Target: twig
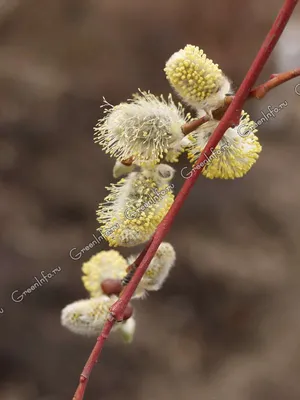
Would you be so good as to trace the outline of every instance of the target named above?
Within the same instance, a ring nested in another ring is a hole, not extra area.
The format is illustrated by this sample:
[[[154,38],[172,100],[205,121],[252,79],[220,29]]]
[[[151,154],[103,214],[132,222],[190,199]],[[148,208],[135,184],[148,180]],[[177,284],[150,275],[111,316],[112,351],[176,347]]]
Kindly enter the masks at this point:
[[[246,100],[251,98],[262,99],[269,91],[278,86],[296,77],[300,76],[300,68],[297,69],[277,74],[272,74],[268,81],[256,87],[250,91]],[[205,116],[187,123],[182,126],[182,131],[186,136],[195,130],[210,119],[206,114]],[[226,96],[223,105],[217,109],[212,112],[214,119],[221,120],[229,106],[233,100],[234,96]]]
[[[251,90],[250,95],[251,97],[255,97],[257,99],[261,99],[272,89],[296,77],[300,76],[300,68],[294,70],[285,72],[278,74],[273,74],[270,79],[270,80],[263,84],[262,84]]]
[[[263,43],[257,55],[246,76],[216,129],[208,141],[195,166],[195,167],[202,163],[206,158],[210,156],[217,145],[228,128],[239,121],[241,109],[253,86],[281,35],[298,1],[299,0],[286,0],[275,21],[271,29]],[[203,168],[194,168],[194,172],[190,178],[186,180],[169,211],[157,229],[153,237],[153,240],[146,254],[138,268],[130,283],[125,289],[120,299],[112,306],[112,310],[117,319],[124,311],[124,307],[129,301],[148,266],[155,254],[160,244],[170,228],[174,219],[195,183]],[[235,120],[238,116],[238,121]]]
[[[127,275],[123,278],[121,283],[123,287],[126,287],[127,284],[129,284],[135,272],[138,267],[139,266],[152,242],[152,238],[148,243],[147,245],[132,264],[127,267]]]
[[[195,130],[200,126],[206,122],[210,119],[208,115],[206,115],[198,119],[196,119],[183,125],[181,129],[182,129],[182,133],[185,135],[187,135]]]
[[[87,362],[86,363],[84,368],[80,376],[80,379],[78,387],[72,400],[83,400],[87,384],[89,378],[92,370],[98,359],[100,355],[105,341],[108,337],[113,326],[115,322],[114,318],[111,315],[107,320],[103,329],[100,335],[97,339],[96,345],[94,347]]]
[[[125,288],[117,302],[111,307],[111,314],[104,326],[101,334],[97,340],[97,342],[81,375],[79,384],[73,400],[82,400],[84,395],[87,383],[93,368],[102,350],[105,340],[108,336],[115,321],[121,319],[124,314],[125,309],[143,276],[148,266],[155,254],[159,246],[172,225],[174,219],[202,171],[203,167],[194,169],[194,174],[185,182],[168,213],[158,227],[148,248],[145,252],[142,260],[130,282]],[[285,27],[298,1],[299,0],[285,0],[284,4],[281,9],[272,27],[254,61],[241,85],[219,124],[207,143],[196,164],[197,167],[208,157],[210,156],[227,129],[233,124],[237,124],[239,120],[242,107],[252,87],[275,46]]]
[[[256,87],[249,92],[246,100],[251,98],[262,99],[269,91],[278,86],[296,77],[300,76],[300,68],[297,69],[277,74],[272,74],[268,81]],[[203,124],[209,121],[210,117],[207,115],[187,123],[182,126],[182,131],[184,135],[188,135],[194,131]],[[213,118],[217,120],[221,120],[229,106],[232,103],[234,96],[226,96],[223,105],[212,112]],[[128,166],[132,164],[133,160],[131,157],[130,159],[122,161],[124,165]]]

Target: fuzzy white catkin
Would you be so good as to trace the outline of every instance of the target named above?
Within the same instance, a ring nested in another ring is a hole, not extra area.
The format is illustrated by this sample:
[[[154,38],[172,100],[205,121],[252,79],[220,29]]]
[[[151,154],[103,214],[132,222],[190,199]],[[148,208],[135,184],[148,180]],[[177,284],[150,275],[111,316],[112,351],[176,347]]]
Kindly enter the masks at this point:
[[[98,336],[101,332],[108,316],[110,307],[116,302],[117,298],[116,296],[109,297],[105,295],[98,296],[100,297],[80,300],[70,304],[63,309],[61,313],[61,324],[72,332],[76,334],[87,336]],[[119,331],[124,342],[131,343],[135,332],[136,324],[134,317],[132,315],[127,321],[115,323],[112,329],[114,331]]]
[[[158,164],[164,156],[168,162],[176,162],[182,150],[180,146],[180,142],[183,137],[181,127],[188,120],[189,116],[185,117],[183,107],[179,104],[177,107],[170,96],[166,102],[162,96],[159,98],[148,92],[139,91],[129,102],[113,106],[106,102],[105,117],[99,120],[94,130],[95,131],[94,140],[108,153],[120,162],[125,160],[132,159],[133,163],[142,166]]]
[[[135,297],[144,297],[147,291],[156,291],[160,289],[168,276],[171,270],[175,263],[176,259],[176,255],[175,251],[173,247],[170,243],[162,242],[159,247],[140,283],[135,294]],[[129,265],[133,263],[138,256],[130,256],[127,261]]]
[[[82,335],[93,336],[98,335],[101,331],[108,316],[110,307],[114,304],[117,299],[116,296],[109,297],[104,295],[95,298],[87,299],[77,301],[66,306],[61,313],[61,324],[74,333]],[[119,325],[115,325],[116,328]]]

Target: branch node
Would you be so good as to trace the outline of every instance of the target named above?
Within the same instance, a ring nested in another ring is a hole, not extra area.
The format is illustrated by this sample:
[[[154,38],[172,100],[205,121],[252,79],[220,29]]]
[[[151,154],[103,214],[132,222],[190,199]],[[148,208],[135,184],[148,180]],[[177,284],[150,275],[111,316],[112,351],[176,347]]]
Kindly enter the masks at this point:
[[[86,382],[88,378],[82,374],[81,373],[80,379],[80,383],[85,383]]]

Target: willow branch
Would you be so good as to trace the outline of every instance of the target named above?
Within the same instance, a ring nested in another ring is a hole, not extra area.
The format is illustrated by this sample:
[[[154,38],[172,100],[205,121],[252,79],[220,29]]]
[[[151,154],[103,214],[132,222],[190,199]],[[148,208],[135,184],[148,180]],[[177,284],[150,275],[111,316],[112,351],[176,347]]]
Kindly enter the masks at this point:
[[[250,97],[253,97],[257,99],[262,99],[269,91],[278,86],[296,77],[300,77],[300,68],[294,70],[272,75],[270,80],[258,86],[251,90],[250,95]]]
[[[79,384],[72,400],[83,400],[89,377],[94,366],[97,362],[102,350],[104,343],[108,336],[113,326],[116,321],[122,321],[126,315],[124,316],[127,305],[128,307],[129,301],[125,306],[125,307],[121,316],[120,312],[117,319],[112,311],[100,335],[97,339],[97,342],[92,351],[88,360],[85,365],[83,370],[80,376]],[[135,272],[142,260],[150,246],[152,242],[152,238],[134,262],[133,262],[127,269],[129,275],[132,269]],[[117,294],[122,298],[123,281],[117,284],[116,280],[112,280],[112,284],[113,290],[109,293],[106,289],[106,294]]]
[[[182,132],[185,136],[194,131],[199,127],[210,119],[208,115],[206,115],[198,119],[196,119],[185,124],[181,127],[182,131]]]
[[[292,79],[300,76],[300,68],[297,69],[277,74],[273,74],[270,79],[266,82],[254,88],[250,91],[246,100],[253,98],[260,100],[271,90],[280,85]],[[210,119],[208,115],[205,116],[187,123],[182,126],[182,131],[184,135],[188,135]],[[214,120],[221,120],[229,106],[233,100],[234,96],[226,96],[223,105],[212,112]]]
[[[125,309],[147,269],[159,246],[168,232],[175,218],[201,173],[203,168],[200,164],[208,157],[210,156],[226,131],[233,124],[237,124],[239,120],[242,108],[256,80],[268,59],[283,31],[298,1],[299,0],[285,0],[283,5],[271,29],[263,43],[257,55],[246,76],[216,129],[208,141],[193,170],[194,173],[186,180],[169,211],[158,227],[146,251],[130,282],[124,289],[116,303],[112,306],[110,316],[105,324],[103,329],[81,375],[79,384],[73,400],[82,400],[84,395],[87,383],[93,368],[102,350],[104,343],[110,332],[115,321],[122,319]]]
[[[273,74],[268,81],[252,89],[248,94],[246,100],[253,98],[260,100],[271,90],[280,85],[290,80],[300,76],[300,68],[297,69],[277,74]],[[194,131],[203,124],[209,121],[209,115],[204,116],[187,123],[182,126],[182,131],[184,135],[188,135]],[[212,112],[213,118],[216,120],[221,120],[232,101],[235,96],[226,96],[224,100],[224,104]],[[133,160],[131,157],[130,159],[122,161],[123,164],[128,166],[132,164]]]
[[[112,307],[112,311],[117,318],[124,313],[125,306],[129,301],[163,239],[168,232],[172,224],[174,219],[202,171],[203,166],[199,166],[206,158],[210,156],[228,128],[236,123],[236,117],[240,118],[240,112],[253,86],[281,35],[298,1],[299,0],[286,0],[275,21],[271,29],[263,43],[257,55],[246,76],[220,122],[205,147],[194,167],[193,172],[190,178],[186,180],[169,211],[158,227],[154,235],[150,246],[132,279],[123,292],[121,297]]]
[[[115,322],[114,318],[110,315],[106,322],[102,331],[100,335],[97,339],[96,345],[94,347],[88,359],[80,376],[79,384],[74,396],[72,400],[82,400],[84,397],[84,395],[91,372],[93,368],[97,362],[102,350],[105,341],[108,337],[113,326]]]

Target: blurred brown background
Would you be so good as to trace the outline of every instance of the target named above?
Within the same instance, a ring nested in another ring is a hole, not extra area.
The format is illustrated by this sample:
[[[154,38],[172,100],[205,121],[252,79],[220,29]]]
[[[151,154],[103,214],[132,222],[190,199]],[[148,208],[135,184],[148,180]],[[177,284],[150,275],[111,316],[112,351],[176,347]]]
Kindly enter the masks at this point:
[[[0,400],[70,400],[77,385],[79,375],[95,341],[74,335],[60,326],[60,311],[66,304],[86,296],[80,280],[82,262],[107,246],[103,243],[76,261],[69,256],[71,248],[81,249],[92,241],[96,230],[95,209],[106,193],[104,187],[112,181],[111,170],[114,162],[93,143],[92,129],[101,113],[102,96],[114,104],[129,98],[138,88],[166,94],[170,91],[163,72],[164,64],[171,54],[189,43],[198,45],[217,62],[238,87],[283,1],[240,0],[126,0],[0,0],[0,215],[1,227],[0,260]],[[126,347],[115,335],[107,342],[100,362],[93,372],[86,396],[86,400],[187,400],[300,400],[300,346],[299,205],[300,199],[299,176],[299,112],[300,98],[293,89],[300,81],[296,79],[272,92],[261,102],[250,101],[246,107],[254,120],[262,118],[262,112],[287,100],[288,106],[261,127],[259,133],[264,150],[258,163],[244,179],[231,182],[211,181],[201,178],[176,220],[168,239],[176,248],[178,259],[175,268],[163,289],[137,305],[136,316],[138,324],[134,343]],[[271,74],[300,66],[299,27],[300,12],[299,7],[264,72],[261,81]],[[41,278],[41,271],[49,272],[59,266],[62,272],[17,303],[12,300],[12,292],[21,293],[34,283],[34,277]],[[188,162],[183,158],[177,172],[176,185],[177,191],[183,183],[179,170]]]

